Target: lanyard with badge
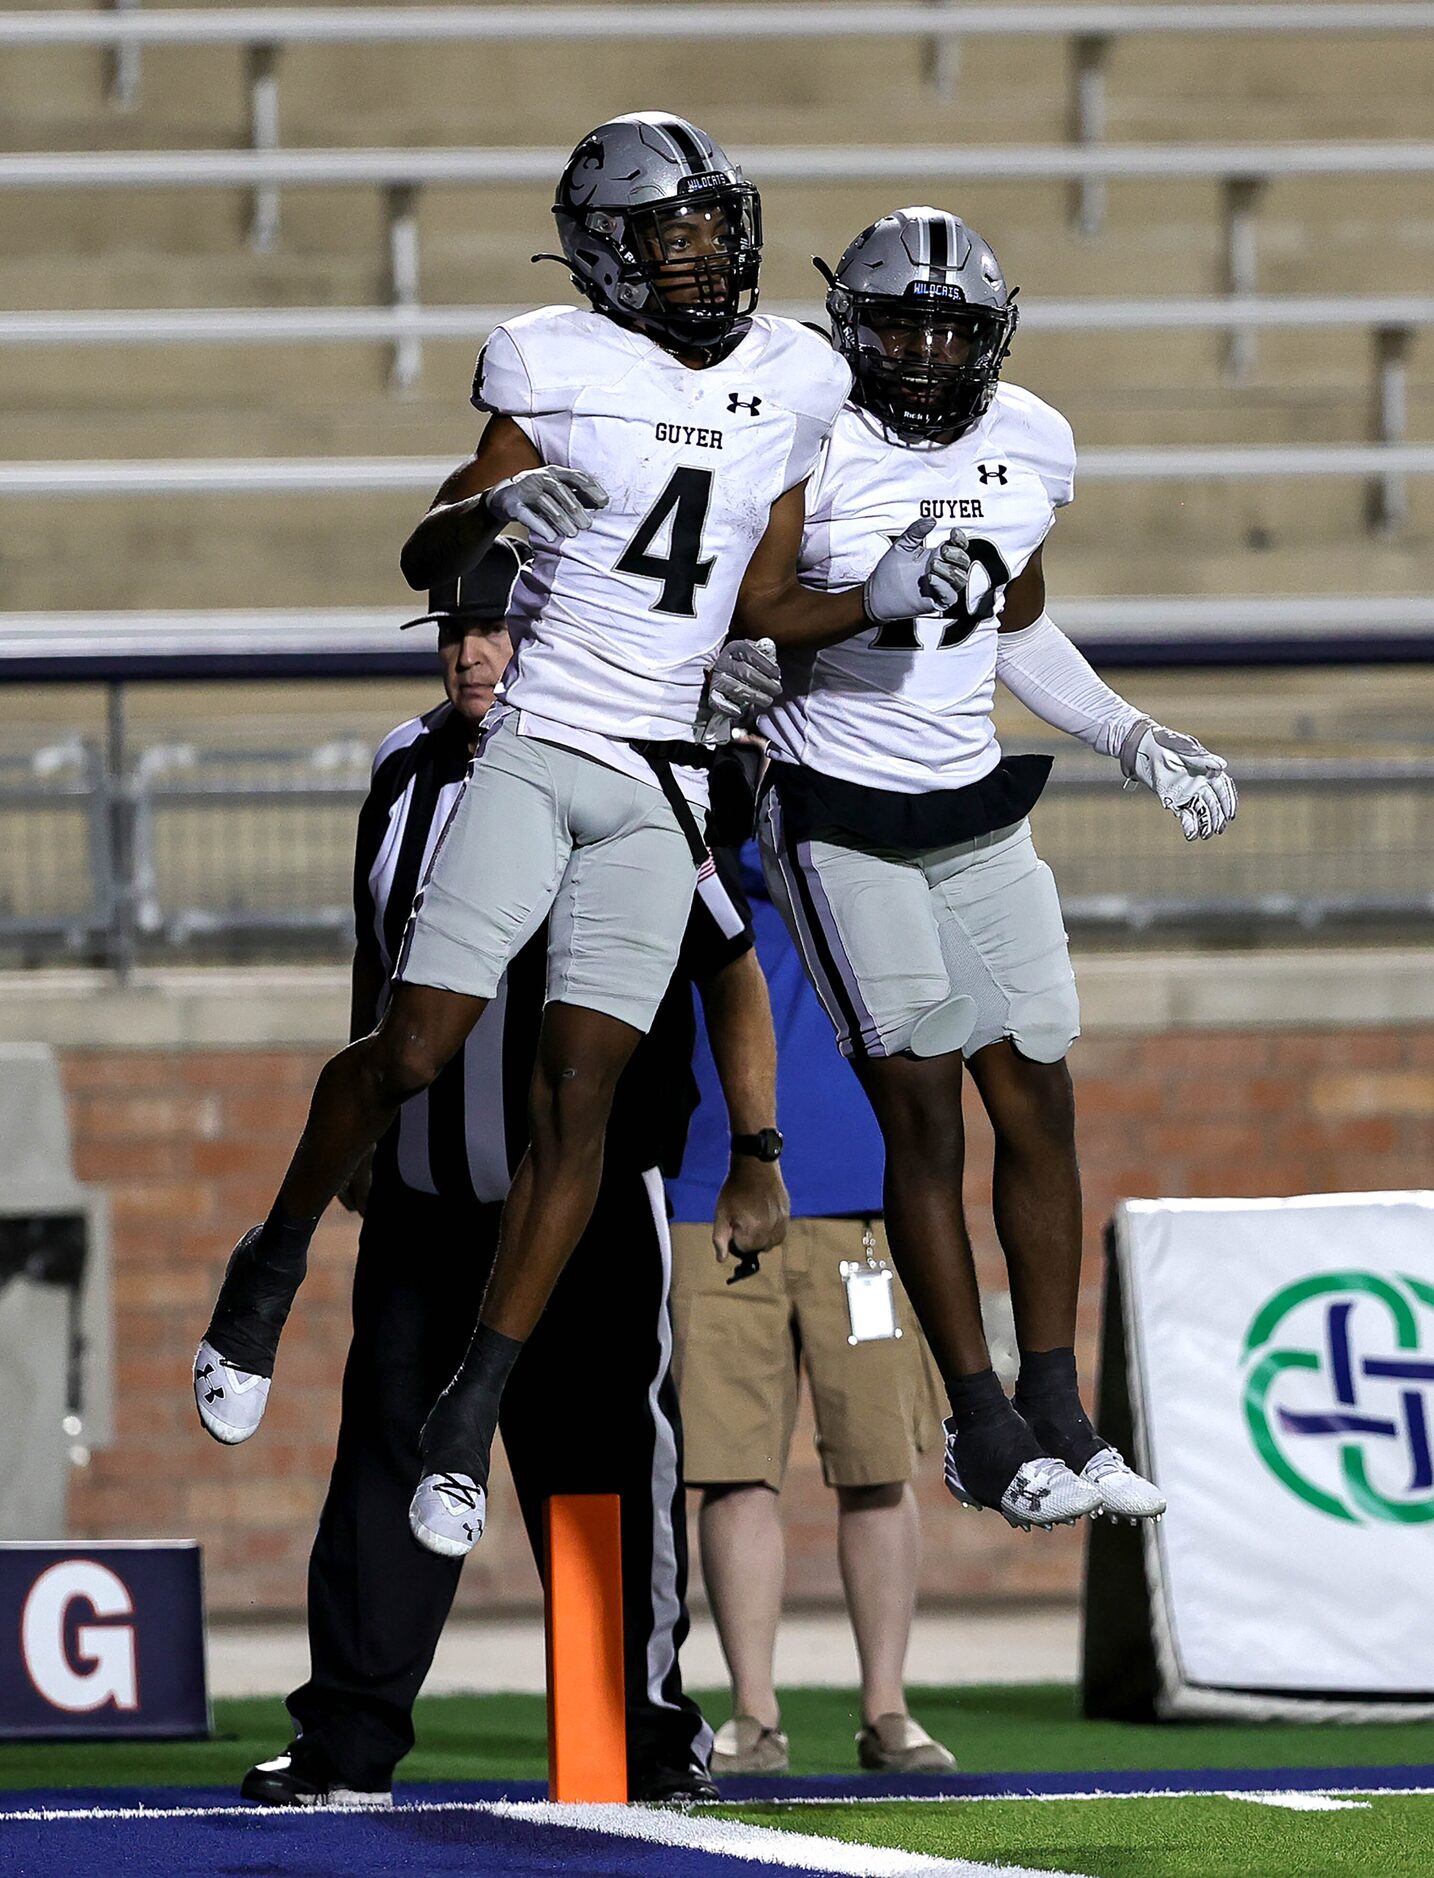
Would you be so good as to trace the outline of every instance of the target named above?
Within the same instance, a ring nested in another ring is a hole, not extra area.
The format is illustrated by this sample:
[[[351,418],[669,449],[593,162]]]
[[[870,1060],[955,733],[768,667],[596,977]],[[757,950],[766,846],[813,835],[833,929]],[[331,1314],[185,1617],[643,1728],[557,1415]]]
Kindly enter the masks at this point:
[[[850,1333],[847,1340],[850,1346],[870,1341],[900,1339],[903,1333],[896,1322],[894,1294],[894,1272],[889,1262],[877,1255],[876,1241],[870,1220],[863,1222],[862,1249],[864,1256],[862,1260],[842,1260],[839,1269],[846,1292]]]

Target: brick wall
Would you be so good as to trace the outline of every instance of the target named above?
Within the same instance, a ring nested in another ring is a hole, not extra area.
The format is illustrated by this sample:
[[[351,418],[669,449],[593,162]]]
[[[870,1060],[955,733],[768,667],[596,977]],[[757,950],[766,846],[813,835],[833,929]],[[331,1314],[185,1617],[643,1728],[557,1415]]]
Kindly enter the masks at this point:
[[[71,1531],[83,1537],[197,1536],[205,1542],[210,1608],[217,1613],[292,1612],[302,1604],[306,1552],[324,1487],[336,1417],[355,1229],[337,1210],[318,1232],[308,1281],[286,1334],[282,1372],[261,1438],[240,1452],[222,1450],[199,1431],[190,1401],[187,1369],[229,1247],[240,1229],[264,1212],[302,1121],[322,1053],[311,1049],[70,1050],[63,1053],[78,1176],[109,1189],[114,1225],[118,1439],[72,1476]],[[1249,1195],[1427,1185],[1434,1148],[1434,1024],[1405,1028],[1191,1032],[1087,1038],[1074,1055],[1089,1228],[1081,1326],[1087,1375],[1098,1322],[1102,1224],[1122,1196]],[[1072,1595],[1078,1585],[1080,1535],[1014,1535],[995,1519],[961,1512],[944,1496],[934,1456],[920,1485],[927,1523],[922,1591],[932,1600]],[[821,1485],[806,1421],[799,1429],[787,1497],[790,1597],[823,1602],[839,1597],[831,1497]],[[498,1482],[490,1532],[466,1569],[461,1607],[490,1610],[530,1604],[537,1588],[510,1492]],[[984,1286],[1004,1286],[987,1205],[991,1155],[984,1122],[971,1117],[968,1200]]]

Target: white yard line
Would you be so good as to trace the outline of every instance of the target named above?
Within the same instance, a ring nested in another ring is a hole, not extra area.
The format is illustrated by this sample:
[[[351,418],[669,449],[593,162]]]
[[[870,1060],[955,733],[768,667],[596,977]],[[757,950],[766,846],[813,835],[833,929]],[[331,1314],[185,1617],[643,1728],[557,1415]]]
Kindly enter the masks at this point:
[[[1342,1810],[1371,1809],[1372,1801],[1336,1797],[1326,1794],[1304,1792],[1266,1793],[1228,1793],[1223,1796],[1230,1799],[1295,1811],[1324,1812]]]
[[[240,1804],[193,1806],[9,1807],[0,1800],[0,1820],[128,1820],[236,1817],[278,1823],[298,1817],[341,1815],[386,1818],[397,1812],[454,1812],[499,1813],[519,1817],[551,1814],[555,1823],[592,1824],[592,1820],[576,1818],[579,1811],[606,1811],[616,1818],[632,1821],[672,1819],[703,1823],[708,1807],[678,1813],[639,1807],[577,1808],[549,1802],[463,1801],[402,1801],[393,1809],[317,1806],[294,1808]],[[881,1806],[899,1804],[932,1806],[1055,1803],[1066,1801],[1226,1799],[1290,1806],[1293,1810],[1327,1810],[1329,1804],[1370,1804],[1384,1797],[1434,1797],[1434,1785],[1379,1788],[1341,1787],[1308,1792],[1276,1789],[1267,1794],[1243,1790],[1100,1789],[1042,1794],[875,1794],[868,1796],[812,1796],[720,1802],[723,1808],[759,1806],[790,1808]],[[650,1836],[642,1825],[604,1826],[603,1830],[627,1830],[634,1836]],[[1009,1878],[1020,1878],[1019,1868],[1001,1866]],[[953,1870],[997,1869],[956,1866]]]
[[[1180,1789],[1158,1788],[1135,1790],[1093,1789],[1069,1792],[965,1794],[887,1793],[864,1796],[796,1796],[764,1801],[759,1798],[720,1802],[725,1807],[739,1806],[824,1807],[850,1807],[898,1804],[946,1805],[1059,1803],[1065,1801],[1226,1799],[1262,1801],[1271,1804],[1290,1804],[1307,1799],[1323,1802],[1332,1796],[1369,1795],[1369,1803],[1383,1797],[1434,1797],[1434,1786],[1417,1786],[1377,1788],[1339,1787],[1306,1792],[1297,1790],[1272,1790],[1268,1794],[1236,1789]]]
[[[473,1813],[528,1821],[537,1826],[595,1832],[722,1855],[754,1863],[830,1873],[839,1878],[1050,1878],[1026,1868],[961,1860],[930,1859],[900,1849],[860,1845],[829,1838],[663,1810],[617,1805],[567,1805],[548,1802],[419,1803],[398,1812]],[[140,1821],[185,1818],[244,1818],[252,1822],[294,1824],[295,1820],[364,1811],[365,1818],[392,1819],[390,1811],[312,1807],[300,1809],[241,1806],[189,1807],[41,1808],[0,1814],[0,1818],[54,1822]]]
[[[758,1863],[845,1874],[852,1878],[996,1878],[1039,1878],[1026,1868],[960,1860],[932,1859],[896,1848],[876,1847],[690,1814],[613,1805],[565,1806],[547,1802],[498,1802],[490,1810],[501,1815],[559,1826],[592,1829],[653,1843],[703,1850]]]

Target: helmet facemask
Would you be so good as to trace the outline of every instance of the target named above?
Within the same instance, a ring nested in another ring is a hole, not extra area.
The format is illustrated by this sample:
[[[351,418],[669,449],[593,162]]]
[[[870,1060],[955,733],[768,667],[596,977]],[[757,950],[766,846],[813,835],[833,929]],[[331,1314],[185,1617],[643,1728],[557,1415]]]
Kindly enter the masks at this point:
[[[953,442],[968,432],[988,409],[1019,317],[1013,303],[1002,309],[967,302],[960,292],[924,282],[913,283],[901,298],[857,293],[834,281],[826,303],[834,328],[834,344],[854,371],[854,400],[873,415],[893,439],[906,444]]]

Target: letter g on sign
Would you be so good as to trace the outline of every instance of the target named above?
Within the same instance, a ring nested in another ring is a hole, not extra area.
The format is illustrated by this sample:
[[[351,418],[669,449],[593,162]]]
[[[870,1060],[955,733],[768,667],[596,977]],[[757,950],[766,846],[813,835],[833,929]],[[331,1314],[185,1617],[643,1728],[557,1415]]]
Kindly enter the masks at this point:
[[[96,1619],[131,1618],[134,1608],[127,1588],[114,1572],[93,1560],[75,1559],[57,1563],[38,1576],[26,1599],[21,1618],[21,1648],[26,1670],[42,1698],[67,1713],[90,1713],[110,1703],[119,1710],[134,1710],[139,1706],[135,1634],[133,1623],[80,1623],[74,1632],[74,1660],[67,1649],[67,1630],[71,1604],[82,1600]]]

